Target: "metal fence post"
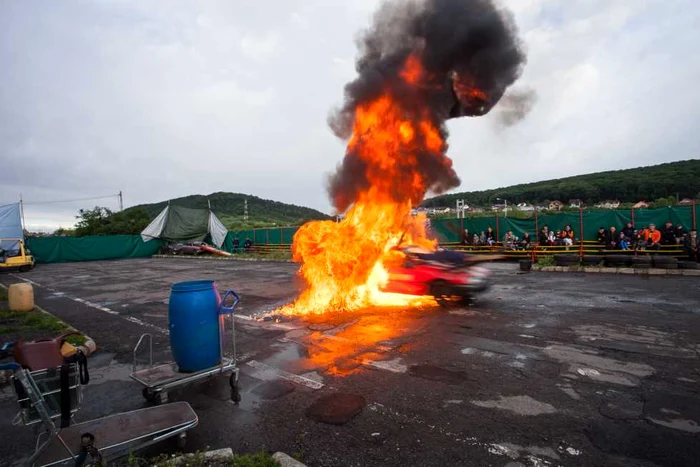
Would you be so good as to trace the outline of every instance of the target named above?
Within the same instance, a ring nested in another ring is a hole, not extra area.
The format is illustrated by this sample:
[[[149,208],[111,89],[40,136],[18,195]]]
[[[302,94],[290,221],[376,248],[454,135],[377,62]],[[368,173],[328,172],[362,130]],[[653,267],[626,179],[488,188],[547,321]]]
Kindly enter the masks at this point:
[[[696,230],[696,203],[697,202],[693,201],[692,206],[692,229],[695,230]]]
[[[634,209],[634,205],[631,209],[631,221],[633,226],[635,226]]]
[[[495,237],[495,242],[498,242],[500,237],[499,232],[498,211],[496,211],[495,214],[495,224],[496,224],[495,229],[495,233],[496,239]]]
[[[580,225],[580,234],[579,243],[580,241],[579,256],[583,258],[584,252],[584,228],[583,211],[582,206],[579,205]]]

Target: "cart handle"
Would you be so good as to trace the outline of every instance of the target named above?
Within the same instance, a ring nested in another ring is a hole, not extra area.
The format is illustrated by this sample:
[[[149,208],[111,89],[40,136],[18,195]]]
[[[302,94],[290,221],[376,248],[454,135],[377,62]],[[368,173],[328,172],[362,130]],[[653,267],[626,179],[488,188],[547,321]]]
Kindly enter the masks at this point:
[[[236,292],[232,290],[227,290],[221,300],[220,308],[219,313],[222,315],[234,313],[233,312],[240,300],[239,296]],[[229,296],[233,296],[234,300],[232,305],[228,307],[224,305],[224,304]]]
[[[13,371],[22,369],[21,368],[21,364],[14,362],[10,362],[8,363],[4,363],[0,364],[0,371],[9,370]]]

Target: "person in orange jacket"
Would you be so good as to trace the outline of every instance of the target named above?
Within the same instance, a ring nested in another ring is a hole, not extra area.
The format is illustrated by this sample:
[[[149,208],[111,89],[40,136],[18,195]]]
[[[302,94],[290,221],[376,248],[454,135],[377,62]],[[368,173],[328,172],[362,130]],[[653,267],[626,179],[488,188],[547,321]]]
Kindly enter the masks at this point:
[[[566,225],[564,230],[562,232],[561,230],[560,238],[562,239],[562,243],[567,246],[573,245],[575,234],[571,226],[572,225]]]
[[[649,224],[649,227],[642,232],[643,246],[649,249],[656,250],[660,249],[661,233],[658,229],[657,231],[655,224],[651,223],[653,224]]]

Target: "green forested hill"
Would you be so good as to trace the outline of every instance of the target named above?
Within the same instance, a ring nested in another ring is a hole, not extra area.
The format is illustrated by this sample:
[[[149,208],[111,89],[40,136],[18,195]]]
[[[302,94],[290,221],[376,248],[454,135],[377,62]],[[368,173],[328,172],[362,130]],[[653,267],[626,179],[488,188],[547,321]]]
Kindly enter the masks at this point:
[[[507,199],[509,203],[518,203],[525,202],[535,204],[558,199],[566,204],[570,199],[580,199],[589,205],[605,200],[618,200],[624,203],[635,203],[641,200],[650,201],[668,197],[695,198],[700,194],[700,159],[682,161],[638,168],[603,172],[524,184],[490,190],[458,193],[434,197],[427,200],[422,205],[426,207],[454,207],[456,199],[464,199],[469,205],[478,206],[492,205],[497,197]]]
[[[309,220],[318,219],[329,219],[330,217],[316,210],[310,208],[264,199],[254,196],[237,193],[218,192],[207,196],[203,195],[192,195],[170,200],[170,204],[192,208],[207,208],[207,199],[211,204],[211,208],[229,230],[236,230],[275,225],[283,226],[292,225],[298,225]],[[131,207],[126,211],[144,209],[152,219],[166,206],[167,201],[153,204],[145,204]],[[243,221],[244,203],[247,198],[248,204],[249,219],[247,223]]]

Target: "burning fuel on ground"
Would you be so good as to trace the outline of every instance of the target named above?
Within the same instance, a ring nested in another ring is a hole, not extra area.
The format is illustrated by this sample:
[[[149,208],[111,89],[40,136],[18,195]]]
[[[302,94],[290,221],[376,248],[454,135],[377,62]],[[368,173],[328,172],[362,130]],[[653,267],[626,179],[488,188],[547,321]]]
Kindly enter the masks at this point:
[[[345,104],[330,114],[329,125],[336,135],[347,142],[346,155],[329,179],[328,190],[334,208],[345,216],[341,222],[321,221],[307,223],[295,234],[292,248],[294,260],[301,263],[300,273],[306,286],[297,301],[279,311],[290,314],[304,314],[357,309],[369,306],[416,306],[432,303],[432,298],[385,293],[381,289],[388,279],[387,267],[404,257],[395,247],[411,244],[433,249],[436,243],[426,235],[425,218],[411,216],[411,208],[421,203],[428,192],[438,194],[458,186],[460,181],[448,156],[446,121],[451,118],[481,116],[489,112],[520,75],[525,59],[511,14],[488,0],[393,0],[384,2],[375,14],[371,25],[358,40],[359,56],[356,65],[358,76],[345,87]]]

